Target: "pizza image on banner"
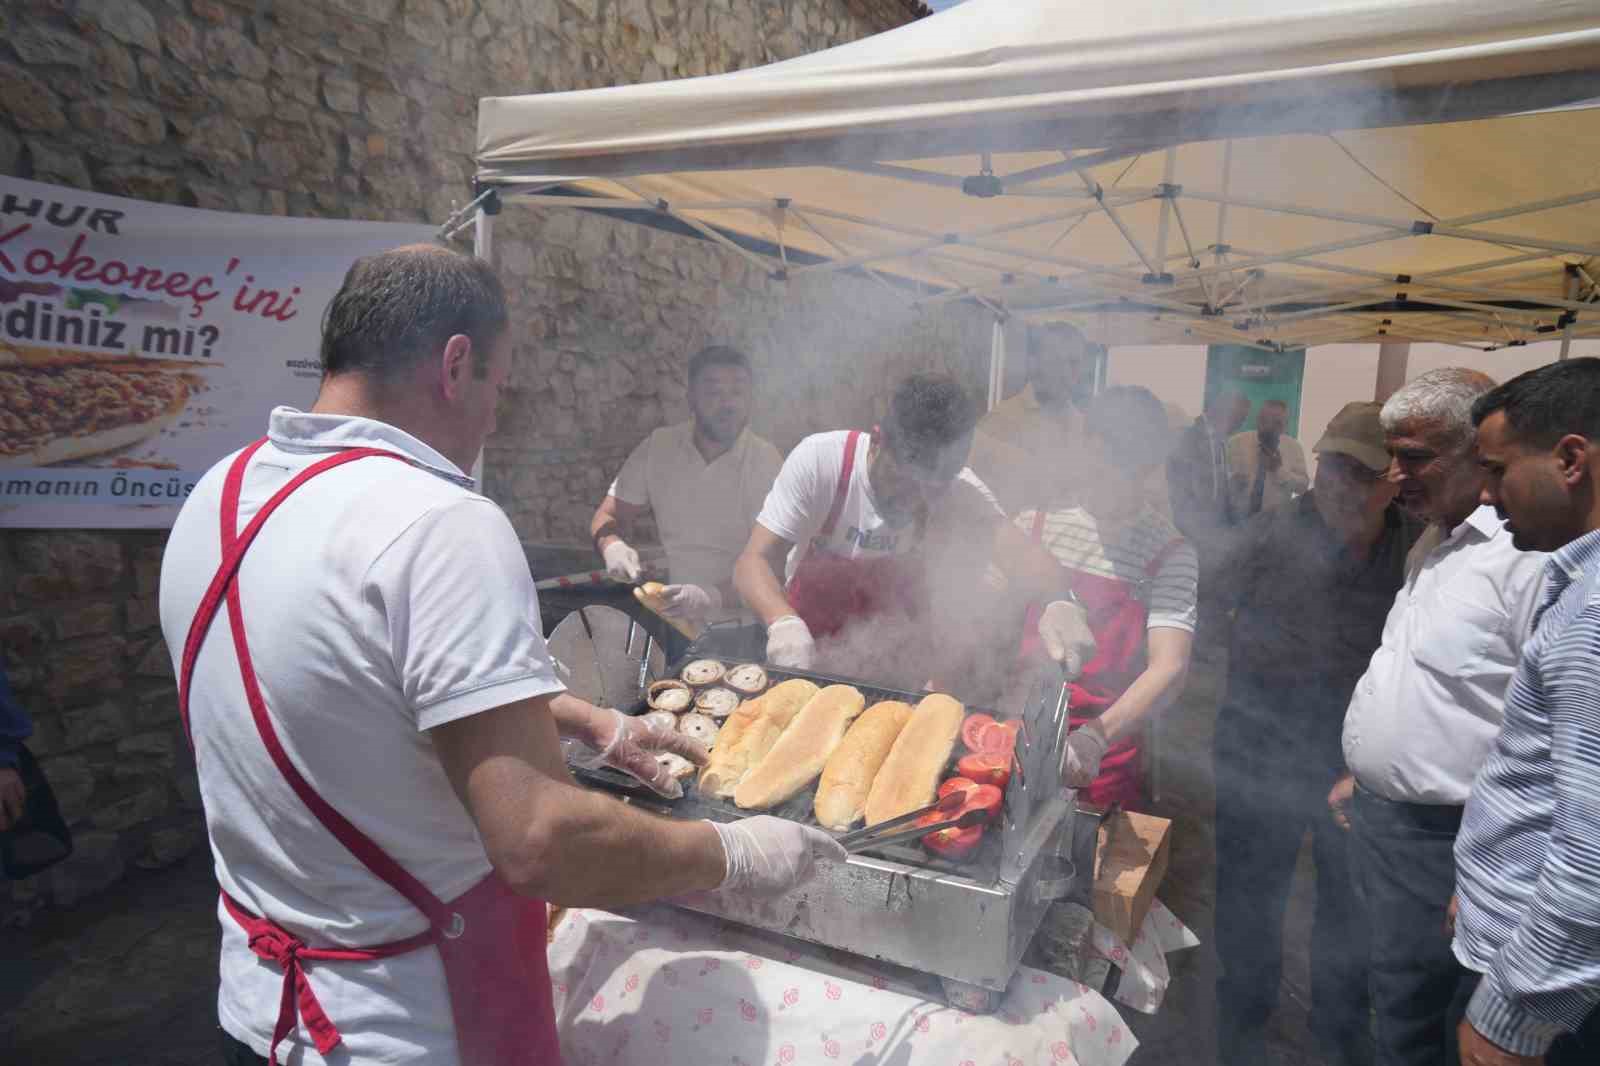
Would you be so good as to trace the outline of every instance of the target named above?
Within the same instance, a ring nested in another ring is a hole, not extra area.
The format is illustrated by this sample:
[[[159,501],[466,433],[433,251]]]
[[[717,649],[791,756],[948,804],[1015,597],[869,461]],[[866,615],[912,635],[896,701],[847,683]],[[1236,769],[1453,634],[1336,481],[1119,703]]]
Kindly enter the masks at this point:
[[[252,216],[149,203],[0,177],[0,528],[160,528],[169,526],[198,479],[221,459],[261,436],[274,406],[310,407],[320,382],[320,325],[323,312],[357,257],[433,238],[433,227],[407,224]]]
[[[117,451],[149,439],[175,422],[195,390],[180,370],[160,368],[154,360],[135,360],[66,349],[17,347],[0,342],[0,394],[9,401],[0,411],[0,468],[47,466]]]

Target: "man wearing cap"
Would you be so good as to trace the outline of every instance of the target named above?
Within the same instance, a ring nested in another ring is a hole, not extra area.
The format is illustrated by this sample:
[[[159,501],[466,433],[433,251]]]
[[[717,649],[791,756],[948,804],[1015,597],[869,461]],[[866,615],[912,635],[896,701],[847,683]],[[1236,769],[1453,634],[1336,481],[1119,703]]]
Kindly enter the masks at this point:
[[[1223,604],[1233,611],[1227,694],[1216,725],[1217,940],[1223,971],[1218,990],[1219,1064],[1264,1062],[1263,1028],[1277,1002],[1282,966],[1282,923],[1302,837],[1310,829],[1318,881],[1311,947],[1312,1028],[1329,1062],[1360,1066],[1373,1061],[1367,1021],[1366,939],[1350,885],[1348,842],[1323,806],[1327,790],[1344,770],[1339,735],[1350,694],[1381,638],[1386,615],[1404,579],[1406,555],[1422,526],[1396,506],[1377,402],[1357,403],[1342,408],[1314,449],[1319,458],[1313,489],[1283,507],[1259,514],[1245,526],[1218,573]]]

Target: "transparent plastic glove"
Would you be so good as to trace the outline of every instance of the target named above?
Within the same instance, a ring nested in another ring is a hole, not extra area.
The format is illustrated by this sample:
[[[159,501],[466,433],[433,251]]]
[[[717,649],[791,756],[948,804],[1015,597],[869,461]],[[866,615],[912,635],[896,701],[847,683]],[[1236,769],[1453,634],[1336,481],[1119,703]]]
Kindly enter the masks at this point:
[[[813,876],[817,859],[843,863],[847,856],[844,847],[823,831],[786,819],[762,815],[727,823],[711,823],[718,834],[724,849],[727,872],[720,888],[756,896],[779,896],[807,881]]]
[[[722,608],[721,594],[714,586],[708,588],[692,584],[673,584],[665,586],[661,593],[664,602],[661,613],[664,617],[700,621]]]
[[[808,626],[798,615],[786,615],[769,624],[766,656],[767,662],[775,666],[804,670],[811,668],[815,651],[815,643]]]
[[[1046,652],[1052,660],[1062,664],[1071,678],[1077,678],[1086,664],[1093,659],[1098,646],[1088,624],[1086,612],[1081,605],[1065,600],[1056,600],[1045,606],[1039,622],[1039,634]]]
[[[641,718],[628,716],[615,709],[605,709],[611,720],[594,738],[600,750],[581,748],[573,763],[586,768],[608,767],[633,776],[665,798],[676,799],[683,795],[681,782],[672,776],[656,757],[659,752],[681,756],[697,766],[704,765],[708,757],[707,749],[698,741],[683,734],[648,723]]]
[[[1101,762],[1108,746],[1105,736],[1098,728],[1087,726],[1073,731],[1068,735],[1061,768],[1063,785],[1076,789],[1088,787],[1099,774]]]
[[[637,581],[641,573],[641,564],[638,552],[619,537],[607,544],[602,554],[609,575],[619,581],[632,582]]]

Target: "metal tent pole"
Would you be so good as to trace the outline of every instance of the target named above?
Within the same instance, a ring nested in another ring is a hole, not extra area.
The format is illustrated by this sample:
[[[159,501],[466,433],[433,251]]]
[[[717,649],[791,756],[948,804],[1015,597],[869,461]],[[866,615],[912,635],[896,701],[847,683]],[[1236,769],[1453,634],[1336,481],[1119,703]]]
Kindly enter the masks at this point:
[[[997,314],[992,325],[988,402],[987,409],[993,411],[1000,401],[1004,383],[1006,356],[1005,327],[1004,319]]]
[[[1569,358],[1573,329],[1576,318],[1576,312],[1568,310],[1562,317],[1562,339],[1557,361],[1563,361]],[[1566,300],[1575,300],[1579,291],[1579,272],[1576,266],[1568,264],[1564,267],[1565,275],[1564,284]]]

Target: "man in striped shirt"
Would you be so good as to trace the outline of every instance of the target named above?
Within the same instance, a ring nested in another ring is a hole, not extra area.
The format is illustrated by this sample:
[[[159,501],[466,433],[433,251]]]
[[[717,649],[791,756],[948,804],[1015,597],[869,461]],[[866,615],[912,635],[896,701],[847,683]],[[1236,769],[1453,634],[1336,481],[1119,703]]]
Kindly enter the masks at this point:
[[[1082,469],[1094,473],[1069,480],[1064,468],[1049,497],[1016,516],[1016,524],[1046,548],[1062,568],[1073,598],[1084,609],[1097,649],[1073,682],[1070,707],[1074,724],[1063,769],[1064,785],[1085,790],[1089,802],[1137,804],[1142,797],[1143,760],[1140,741],[1156,716],[1182,692],[1190,660],[1195,622],[1198,569],[1194,550],[1149,498],[1146,482],[1168,455],[1165,409],[1142,387],[1116,386],[1096,397],[1087,411],[1081,458]]]
[[[1600,358],[1556,362],[1520,376],[1480,398],[1474,407],[1479,457],[1487,478],[1483,496],[1505,518],[1519,550],[1550,552],[1536,609],[1534,635],[1526,645],[1506,700],[1503,727],[1473,786],[1455,848],[1458,902],[1454,953],[1473,974],[1458,1035],[1463,1066],[1505,1066],[1545,1062],[1555,1066],[1600,1063],[1600,785]]]

